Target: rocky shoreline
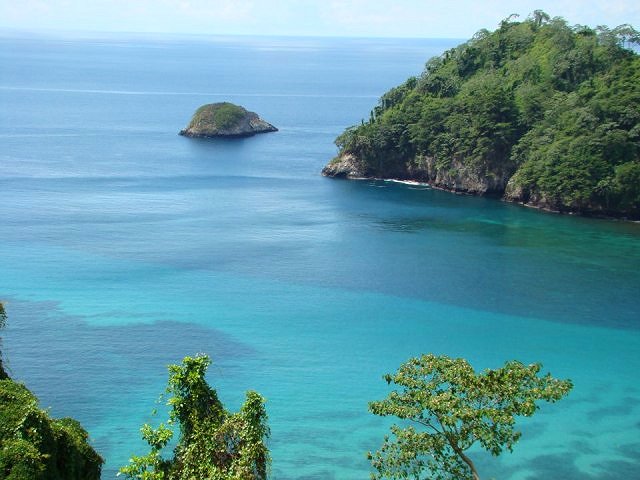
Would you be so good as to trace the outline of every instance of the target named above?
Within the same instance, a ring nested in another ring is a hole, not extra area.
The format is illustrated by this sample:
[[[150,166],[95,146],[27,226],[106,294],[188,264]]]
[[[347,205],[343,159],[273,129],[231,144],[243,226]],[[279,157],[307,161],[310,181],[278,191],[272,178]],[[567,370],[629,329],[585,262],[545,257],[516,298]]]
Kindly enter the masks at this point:
[[[446,175],[439,172],[433,163],[423,159],[419,164],[413,163],[409,164],[404,172],[394,172],[394,175],[381,175],[368,171],[364,163],[351,153],[344,153],[330,161],[321,171],[322,175],[331,178],[354,180],[392,181],[426,186],[430,188],[460,195],[482,196],[495,198],[505,202],[554,214],[575,215],[592,218],[638,222],[640,220],[623,214],[618,214],[595,209],[591,210],[563,208],[557,208],[546,199],[542,198],[524,199],[524,192],[513,188],[509,181],[512,176],[505,173],[499,176],[491,173],[491,180],[481,178],[478,172],[466,172],[462,169],[453,174]],[[496,176],[501,180],[496,183]]]

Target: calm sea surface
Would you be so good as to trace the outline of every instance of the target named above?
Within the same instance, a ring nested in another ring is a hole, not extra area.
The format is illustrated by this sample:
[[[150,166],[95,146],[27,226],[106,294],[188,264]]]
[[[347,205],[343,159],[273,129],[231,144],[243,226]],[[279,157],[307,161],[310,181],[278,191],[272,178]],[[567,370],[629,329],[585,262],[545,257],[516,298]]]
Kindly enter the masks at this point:
[[[176,38],[122,37],[0,39],[0,299],[8,302],[9,323],[2,346],[14,377],[25,381],[54,416],[78,417],[107,461],[102,478],[111,479],[132,453],[144,452],[138,429],[148,417],[166,383],[166,365],[203,351],[215,359],[208,378],[229,408],[237,409],[247,389],[259,390],[269,401],[273,479],[368,479],[367,451],[379,447],[389,423],[367,413],[367,401],[382,398],[388,390],[381,376],[422,352],[464,356],[479,369],[500,366],[507,360],[539,361],[556,376],[572,378],[576,386],[568,398],[521,422],[524,434],[514,452],[498,459],[473,451],[483,477],[506,480],[563,479],[605,480],[640,477],[640,225],[549,214],[499,202],[388,182],[326,180],[318,172],[337,151],[332,141],[346,127],[366,118],[382,93],[420,71],[426,59],[454,45],[455,41],[264,38]],[[281,131],[235,141],[186,139],[177,135],[198,105],[231,100],[257,112]]]

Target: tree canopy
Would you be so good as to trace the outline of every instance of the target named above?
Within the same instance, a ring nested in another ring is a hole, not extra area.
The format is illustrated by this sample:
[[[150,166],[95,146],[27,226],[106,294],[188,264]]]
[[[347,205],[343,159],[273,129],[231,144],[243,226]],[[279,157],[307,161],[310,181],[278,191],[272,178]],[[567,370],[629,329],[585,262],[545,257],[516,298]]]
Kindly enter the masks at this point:
[[[391,429],[393,438],[386,437],[380,451],[368,454],[377,473],[372,474],[372,479],[393,478],[431,478],[437,480],[479,480],[479,475],[473,462],[465,452],[474,445],[479,445],[496,457],[506,450],[511,451],[522,434],[515,429],[515,416],[532,416],[538,408],[537,401],[555,402],[568,394],[572,387],[571,381],[554,379],[550,374],[540,376],[541,364],[524,365],[516,361],[507,362],[502,368],[476,373],[467,360],[429,354],[411,359],[402,365],[395,374],[385,374],[385,380],[396,388],[384,400],[371,402],[368,410],[377,415],[398,417],[415,425],[403,426],[394,425]]]
[[[129,465],[121,468],[120,473],[131,479],[156,480],[266,480],[270,457],[266,444],[269,433],[264,398],[254,391],[246,392],[246,399],[239,412],[233,413],[226,410],[218,398],[216,391],[209,386],[205,378],[206,371],[211,362],[208,356],[184,357],[181,365],[170,365],[168,385],[165,392],[170,396],[167,403],[170,409],[168,421],[155,428],[146,423],[141,429],[142,436],[151,448],[147,455],[132,457]],[[164,459],[162,453],[172,439],[174,424],[179,426],[179,439],[173,451],[173,458]]]
[[[606,27],[569,26],[565,20],[537,10],[523,21],[506,18],[495,32],[481,30],[472,39],[428,61],[422,73],[384,94],[366,122],[348,129],[335,140],[340,153],[324,171],[346,158],[359,166],[358,176],[408,178],[425,181],[445,189],[475,193],[504,195],[506,199],[562,211],[640,217],[640,57],[631,47],[640,44],[640,34],[629,24],[610,29]]]

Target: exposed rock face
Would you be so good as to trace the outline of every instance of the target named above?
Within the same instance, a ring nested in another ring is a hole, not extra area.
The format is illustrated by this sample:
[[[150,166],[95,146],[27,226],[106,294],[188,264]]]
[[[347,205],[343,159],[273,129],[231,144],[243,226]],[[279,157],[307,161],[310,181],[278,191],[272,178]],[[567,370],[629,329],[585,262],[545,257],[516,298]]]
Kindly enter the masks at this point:
[[[196,111],[187,127],[179,132],[182,136],[207,138],[214,137],[244,137],[251,136],[258,133],[275,132],[277,128],[260,118],[256,113],[248,111],[242,107],[226,102],[208,104],[201,107]]]
[[[348,178],[352,179],[359,178],[366,178],[368,175],[362,163],[352,154],[344,154],[338,157],[337,157],[327,164],[322,170],[322,175],[330,177],[341,178]]]
[[[453,191],[480,195],[489,194],[502,194],[513,171],[506,171],[503,163],[490,169],[485,165],[477,166],[469,165],[459,159],[454,158],[446,165],[438,165],[434,157],[417,157],[407,165],[407,175],[409,179],[424,181],[437,188]]]
[[[329,177],[355,179],[362,178],[379,178],[405,180],[413,180],[427,183],[436,188],[457,192],[462,192],[481,195],[486,194],[502,194],[512,173],[499,168],[494,171],[480,171],[454,159],[446,167],[437,164],[433,157],[418,157],[404,165],[404,168],[391,171],[378,172],[372,171],[352,153],[344,153],[334,159],[322,169],[322,174]]]
[[[516,181],[515,176],[510,179],[506,186],[503,199],[510,202],[519,203],[523,205],[553,212],[574,213],[589,216],[609,216],[626,218],[625,216],[608,211],[600,205],[590,202],[585,202],[582,204],[574,204],[562,201],[562,199],[550,197],[537,190],[531,190],[522,186]]]
[[[472,167],[455,158],[445,166],[439,165],[433,157],[415,157],[401,168],[395,168],[388,171],[373,171],[353,153],[343,153],[327,164],[322,170],[322,175],[335,178],[356,179],[382,179],[409,180],[427,184],[433,188],[459,193],[478,195],[489,195],[499,197],[506,201],[552,212],[575,213],[588,216],[605,217],[622,217],[618,214],[607,210],[596,204],[579,205],[563,204],[560,199],[550,198],[539,191],[522,188],[515,179],[518,175],[513,173],[515,168],[507,163],[499,163],[491,168]],[[635,218],[631,215],[621,218]]]

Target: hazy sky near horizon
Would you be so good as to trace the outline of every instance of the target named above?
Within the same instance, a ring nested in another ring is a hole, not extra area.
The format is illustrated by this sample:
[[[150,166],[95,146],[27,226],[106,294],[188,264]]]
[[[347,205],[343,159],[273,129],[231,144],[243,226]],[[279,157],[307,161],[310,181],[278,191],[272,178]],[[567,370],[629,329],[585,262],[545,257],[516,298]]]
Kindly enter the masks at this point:
[[[52,30],[92,32],[141,32],[227,35],[232,34],[335,36],[468,38],[482,28],[495,29],[501,20],[514,12],[524,18],[535,9],[542,9],[551,15],[564,17],[570,24],[605,25],[612,27],[628,22],[640,30],[640,0],[514,0],[510,1],[480,0],[257,0],[0,0],[0,30],[18,30],[36,32]]]

